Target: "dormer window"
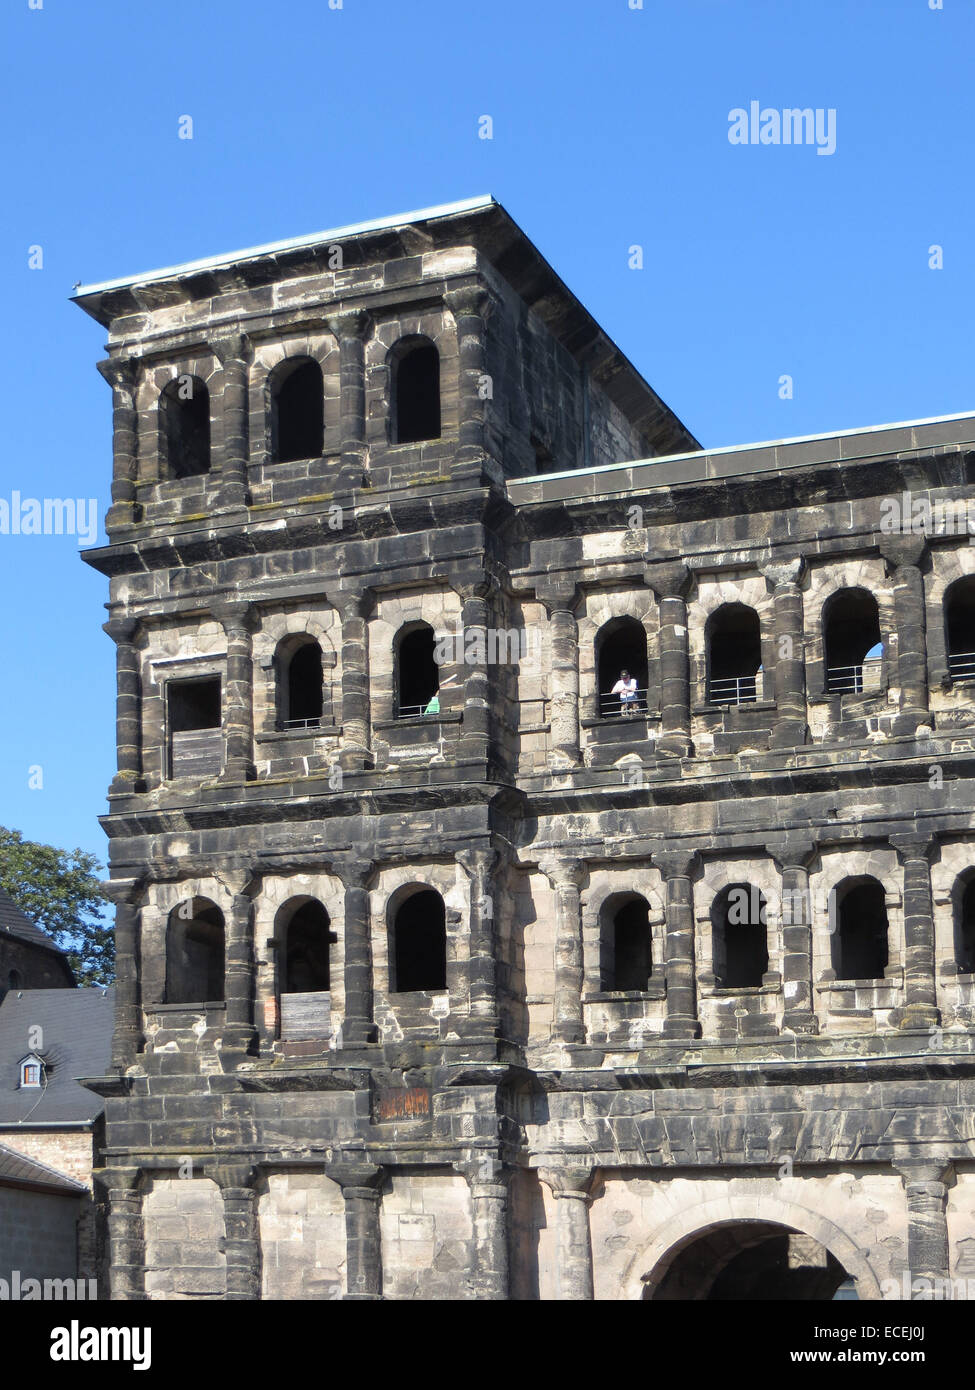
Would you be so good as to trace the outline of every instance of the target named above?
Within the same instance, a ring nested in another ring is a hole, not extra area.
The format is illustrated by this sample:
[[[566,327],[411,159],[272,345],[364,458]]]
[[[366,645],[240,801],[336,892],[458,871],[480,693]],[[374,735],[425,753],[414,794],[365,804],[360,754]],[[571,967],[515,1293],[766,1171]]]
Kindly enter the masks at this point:
[[[43,1080],[43,1063],[40,1058],[32,1054],[20,1061],[19,1068],[20,1079],[19,1084],[20,1088],[40,1088]]]

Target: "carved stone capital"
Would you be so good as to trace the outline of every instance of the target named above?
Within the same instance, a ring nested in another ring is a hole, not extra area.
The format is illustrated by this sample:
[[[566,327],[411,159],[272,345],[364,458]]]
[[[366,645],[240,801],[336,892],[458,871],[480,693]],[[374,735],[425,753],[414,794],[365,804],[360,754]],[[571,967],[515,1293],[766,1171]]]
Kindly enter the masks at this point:
[[[496,303],[495,297],[485,285],[473,284],[447,291],[444,297],[444,302],[455,319],[467,316],[476,316],[486,319],[491,315]]]
[[[245,1161],[218,1161],[205,1167],[205,1176],[213,1180],[222,1191],[235,1190],[253,1190],[259,1175],[258,1170],[254,1165]]]
[[[103,880],[99,886],[106,899],[116,905],[135,905],[141,896],[146,884],[145,877]]]
[[[665,851],[654,851],[652,855],[652,862],[660,871],[665,880],[676,878],[692,878],[700,861],[699,853],[695,850],[667,850]]]
[[[955,1170],[952,1161],[947,1159],[913,1158],[896,1160],[892,1165],[901,1178],[906,1188],[915,1187],[929,1188],[933,1185],[949,1186],[954,1182]]]
[[[583,861],[561,858],[553,855],[542,858],[538,865],[539,869],[548,879],[553,888],[570,887],[580,888],[585,881],[588,866]]]
[[[344,340],[358,340],[364,343],[372,333],[374,325],[374,318],[366,309],[353,309],[330,315],[325,319],[325,325],[328,330],[340,343]]]
[[[927,542],[924,535],[914,534],[898,534],[882,533],[879,542],[879,550],[884,559],[895,569],[905,565],[912,566],[919,566],[927,551]]]
[[[332,871],[339,879],[346,890],[355,889],[367,889],[375,867],[371,861],[358,860],[354,861],[336,861],[332,866]]]
[[[137,359],[110,358],[97,362],[97,369],[106,381],[116,390],[134,395],[139,380],[140,364]]]
[[[371,611],[375,593],[370,586],[357,589],[342,589],[330,588],[325,591],[325,597],[330,606],[338,612],[343,622],[368,617]]]
[[[244,333],[221,334],[210,341],[211,350],[225,368],[231,362],[238,362],[246,365],[253,359],[253,345],[248,335]]]
[[[254,608],[252,604],[242,600],[218,600],[210,605],[211,616],[223,625],[225,632],[235,629],[252,630],[254,622]]]
[[[102,625],[102,629],[113,641],[117,645],[134,644],[135,640],[140,629],[140,619],[133,617],[118,617],[110,620]]]
[[[574,612],[579,596],[579,589],[574,579],[559,575],[539,578],[535,584],[536,599],[544,605],[550,618],[556,610]]]
[[[378,1201],[380,1197],[384,1173],[384,1169],[380,1166],[363,1162],[354,1162],[341,1160],[324,1164],[325,1175],[340,1185],[347,1200],[358,1197],[373,1198]]]
[[[565,1167],[543,1167],[538,1169],[538,1176],[551,1190],[555,1198],[570,1198],[583,1199],[588,1203],[592,1199],[591,1186],[594,1173],[594,1168],[584,1165],[574,1165]]]
[[[899,861],[902,865],[911,860],[924,859],[930,864],[936,852],[938,843],[935,837],[922,834],[890,835],[890,843],[897,853]]]
[[[815,841],[803,839],[768,845],[768,851],[781,874],[789,869],[807,869],[818,851],[818,846]]]
[[[771,562],[760,567],[761,573],[773,590],[779,586],[796,585],[801,581],[806,567],[806,561],[801,555],[788,560]]]
[[[659,601],[669,598],[686,598],[690,590],[693,576],[687,566],[679,563],[667,563],[663,564],[649,564],[644,573],[645,583],[654,593]]]

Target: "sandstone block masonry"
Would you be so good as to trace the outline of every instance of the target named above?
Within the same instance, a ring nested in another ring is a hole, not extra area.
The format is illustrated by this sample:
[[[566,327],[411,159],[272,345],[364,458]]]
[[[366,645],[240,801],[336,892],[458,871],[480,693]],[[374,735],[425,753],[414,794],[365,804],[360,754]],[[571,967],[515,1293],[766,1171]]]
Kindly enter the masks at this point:
[[[963,1279],[975,1271],[975,835],[975,553],[966,534],[892,533],[884,500],[910,493],[936,503],[975,497],[975,419],[967,417],[707,453],[637,374],[499,206],[489,199],[81,290],[76,299],[108,332],[115,454],[108,545],[84,557],[110,579],[109,623],[118,668],[118,765],[106,816],[120,968],[112,1072],[102,1080],[113,1297],[594,1299],[789,1296],[882,1298],[902,1275]],[[531,632],[519,661],[489,661],[479,640],[449,665],[434,660],[437,633]],[[637,683],[631,705],[612,692],[624,668]]]

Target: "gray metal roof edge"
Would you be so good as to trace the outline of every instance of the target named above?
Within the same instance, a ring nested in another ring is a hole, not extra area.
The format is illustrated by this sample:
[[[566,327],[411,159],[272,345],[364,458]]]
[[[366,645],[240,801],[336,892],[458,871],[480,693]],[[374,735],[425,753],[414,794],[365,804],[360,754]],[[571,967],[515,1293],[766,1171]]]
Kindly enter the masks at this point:
[[[24,1154],[17,1150],[0,1145],[0,1152],[3,1156],[13,1158],[41,1171],[42,1175],[47,1174],[56,1182],[45,1183],[43,1176],[38,1179],[35,1185],[42,1185],[65,1188],[82,1193],[88,1190],[84,1184],[53,1168],[32,1156]],[[29,1184],[31,1179],[23,1179],[11,1178],[5,1179],[0,1176],[0,1181],[14,1186],[25,1183]]]
[[[837,439],[969,419],[975,424],[975,412],[965,411],[959,413],[845,429],[835,429],[816,434],[765,440],[715,448],[706,448],[682,453],[643,458],[580,469],[524,476],[507,480],[507,487],[615,472],[626,469],[652,466],[763,449],[774,449],[831,439]],[[975,442],[961,439],[953,442]]]
[[[346,238],[363,233],[460,214],[494,206],[501,206],[491,194],[333,228],[311,234],[269,243],[181,263],[135,275],[81,286],[69,297],[75,302],[92,295],[203,271],[231,266],[240,262],[282,252],[314,246],[331,239]]]

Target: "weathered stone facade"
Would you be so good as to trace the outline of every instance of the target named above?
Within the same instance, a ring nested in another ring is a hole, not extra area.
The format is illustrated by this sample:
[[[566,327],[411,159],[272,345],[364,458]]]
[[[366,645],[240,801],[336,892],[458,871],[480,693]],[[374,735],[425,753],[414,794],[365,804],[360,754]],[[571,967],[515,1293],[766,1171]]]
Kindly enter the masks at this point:
[[[894,533],[886,499],[975,500],[975,418],[954,419],[706,454],[597,327],[501,209],[486,201],[81,290],[77,299],[109,332],[115,464],[108,546],[85,557],[112,580],[107,629],[117,646],[119,763],[106,818],[120,962],[113,1073],[96,1084],[107,1098],[105,1159],[114,1297],[590,1299],[763,1296],[770,1279],[796,1297],[883,1297],[892,1279],[975,1275],[975,910],[971,778],[975,757],[969,533]],[[609,692],[625,664],[640,688],[631,714]],[[431,643],[459,633],[448,660],[432,661]]]

